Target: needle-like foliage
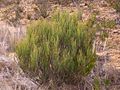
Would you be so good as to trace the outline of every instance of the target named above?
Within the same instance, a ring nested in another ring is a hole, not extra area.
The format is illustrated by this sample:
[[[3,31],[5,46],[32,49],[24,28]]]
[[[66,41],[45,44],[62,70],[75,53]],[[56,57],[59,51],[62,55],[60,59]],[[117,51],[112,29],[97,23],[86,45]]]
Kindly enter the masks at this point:
[[[26,38],[18,44],[16,48],[16,52],[20,60],[20,64],[24,71],[31,74],[36,77],[39,77],[39,79],[45,81],[52,80],[57,83],[60,81],[61,82],[70,83],[74,83],[80,81],[82,77],[84,77],[88,75],[94,67],[96,59],[96,55],[92,47],[95,36],[96,31],[94,26],[95,18],[94,16],[90,19],[86,21],[78,21],[78,17],[77,14],[70,15],[66,12],[61,12],[63,13],[58,12],[49,20],[42,20],[32,23],[28,28],[28,30]]]

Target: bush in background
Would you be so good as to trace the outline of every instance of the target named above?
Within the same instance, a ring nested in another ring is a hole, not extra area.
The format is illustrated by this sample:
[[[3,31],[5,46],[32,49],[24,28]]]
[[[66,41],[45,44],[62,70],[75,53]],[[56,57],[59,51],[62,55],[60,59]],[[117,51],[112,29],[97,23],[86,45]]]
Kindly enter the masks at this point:
[[[24,71],[25,72],[29,74],[33,77],[36,77],[43,82],[47,82],[52,80],[54,84],[62,83],[73,84],[83,81],[83,77],[85,77],[90,73],[93,68],[95,64],[96,59],[96,55],[93,49],[93,43],[96,31],[94,27],[95,18],[94,16],[90,19],[89,20],[84,22],[82,21],[78,21],[78,18],[76,14],[70,15],[68,13],[64,12],[60,13],[60,12],[54,15],[49,21],[47,20],[42,20],[32,23],[28,28],[27,37],[16,46],[16,52],[20,60],[20,63],[19,61],[21,67]]]
[[[48,11],[49,5],[48,4],[48,0],[36,0],[36,5],[38,6],[40,14],[43,18],[46,18],[48,15]]]
[[[115,9],[116,9],[117,12],[120,12],[120,0],[105,0]]]
[[[51,2],[60,4],[65,5],[69,4],[73,1],[71,0],[48,0]]]

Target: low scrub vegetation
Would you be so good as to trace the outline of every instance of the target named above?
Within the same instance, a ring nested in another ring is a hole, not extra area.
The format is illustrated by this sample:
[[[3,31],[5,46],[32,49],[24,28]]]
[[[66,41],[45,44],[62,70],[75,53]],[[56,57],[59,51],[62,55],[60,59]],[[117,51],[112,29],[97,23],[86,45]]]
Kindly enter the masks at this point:
[[[49,4],[48,6],[48,0],[36,0],[36,3],[39,9],[40,15],[44,18],[46,18],[48,15],[48,8]]]
[[[115,9],[116,9],[117,12],[120,12],[120,0],[105,0]]]
[[[52,80],[54,84],[66,83],[69,84],[75,84],[78,82],[82,82],[83,84],[83,77],[85,77],[90,73],[93,68],[95,64],[96,58],[96,54],[94,50],[93,49],[93,43],[95,36],[96,30],[94,26],[95,20],[95,16],[93,15],[89,20],[82,22],[84,21],[78,21],[78,17],[77,14],[70,15],[66,12],[58,12],[49,20],[43,20],[37,21],[31,24],[28,28],[28,30],[26,38],[22,41],[17,44],[16,48],[16,52],[20,60],[20,63],[19,61],[21,67],[24,71],[25,72],[29,74],[33,77],[37,77],[43,83],[48,82]]]
[[[65,5],[69,4],[73,1],[71,0],[49,0],[49,1],[60,4]]]

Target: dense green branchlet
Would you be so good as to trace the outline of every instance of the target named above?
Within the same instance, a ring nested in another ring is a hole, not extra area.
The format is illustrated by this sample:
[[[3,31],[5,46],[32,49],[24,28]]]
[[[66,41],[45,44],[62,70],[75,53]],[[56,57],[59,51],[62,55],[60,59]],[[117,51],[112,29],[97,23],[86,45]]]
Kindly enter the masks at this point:
[[[58,12],[50,19],[52,20],[42,20],[32,23],[28,28],[27,35],[25,39],[19,43],[16,47],[16,51],[18,56],[20,60],[20,64],[24,71],[29,73],[30,72],[33,76],[37,77],[41,77],[42,75],[42,81],[44,78],[44,81],[51,80],[56,81],[56,82],[60,80],[61,82],[70,83],[78,81],[82,80],[81,79],[81,78],[86,76],[90,73],[94,66],[95,65],[96,57],[95,51],[93,51],[93,43],[95,36],[96,30],[94,26],[95,19],[94,15],[89,20],[82,22],[84,21],[77,21],[79,20],[77,14],[70,15],[66,12],[61,12],[63,13]]]

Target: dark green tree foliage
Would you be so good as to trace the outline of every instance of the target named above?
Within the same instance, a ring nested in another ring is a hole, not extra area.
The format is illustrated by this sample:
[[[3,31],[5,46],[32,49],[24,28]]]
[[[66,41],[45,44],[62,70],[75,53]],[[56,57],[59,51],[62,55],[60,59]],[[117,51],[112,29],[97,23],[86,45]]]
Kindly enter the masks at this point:
[[[61,12],[63,13],[57,13],[50,19],[52,20],[42,20],[32,23],[28,28],[28,30],[26,38],[18,44],[16,48],[16,52],[20,60],[20,65],[24,71],[32,75],[33,76],[37,77],[44,79],[44,81],[52,80],[57,82],[58,81],[69,83],[75,82],[81,80],[81,78],[87,76],[93,68],[95,64],[96,56],[92,46],[96,31],[94,25],[95,19],[94,15],[90,20],[84,22],[82,21],[78,21],[78,19],[77,14],[71,15],[65,12]]]

